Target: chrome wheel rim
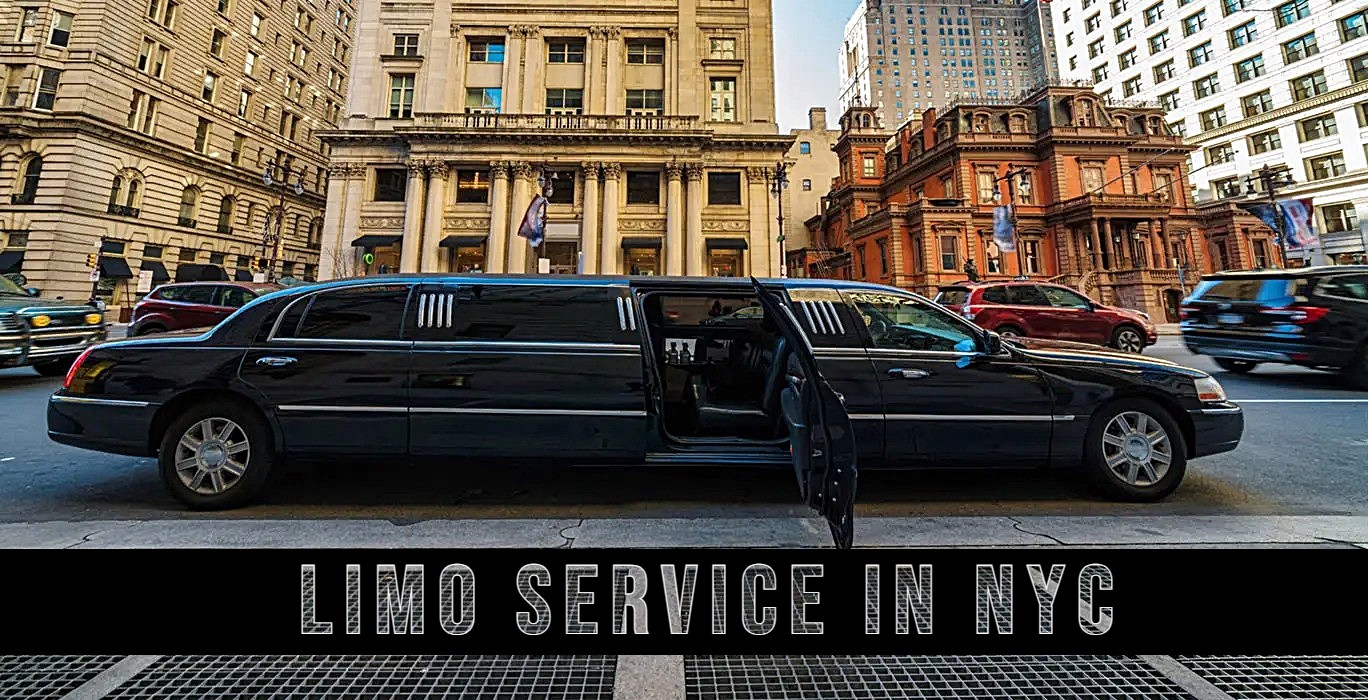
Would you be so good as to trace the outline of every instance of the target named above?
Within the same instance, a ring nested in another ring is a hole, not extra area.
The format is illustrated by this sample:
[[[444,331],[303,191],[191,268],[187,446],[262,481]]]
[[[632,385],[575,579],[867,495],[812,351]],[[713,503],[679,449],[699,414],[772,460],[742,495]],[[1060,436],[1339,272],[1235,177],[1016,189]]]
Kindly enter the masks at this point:
[[[1132,330],[1123,330],[1118,335],[1117,340],[1118,348],[1126,352],[1139,353],[1143,348],[1143,344],[1139,334]]]
[[[182,435],[177,445],[175,459],[176,475],[186,488],[200,495],[218,495],[230,490],[240,482],[250,462],[250,443],[244,429],[230,419],[215,417],[202,420],[189,426]]]
[[[1142,487],[1154,486],[1167,474],[1172,462],[1172,445],[1169,435],[1161,423],[1145,412],[1129,411],[1117,415],[1108,422],[1102,436],[1102,451],[1106,466],[1116,478],[1131,486]]]
[[[1018,333],[1014,330],[1007,329],[1009,330],[1004,330],[998,331],[998,335],[1003,338],[1015,338],[1020,337]]]

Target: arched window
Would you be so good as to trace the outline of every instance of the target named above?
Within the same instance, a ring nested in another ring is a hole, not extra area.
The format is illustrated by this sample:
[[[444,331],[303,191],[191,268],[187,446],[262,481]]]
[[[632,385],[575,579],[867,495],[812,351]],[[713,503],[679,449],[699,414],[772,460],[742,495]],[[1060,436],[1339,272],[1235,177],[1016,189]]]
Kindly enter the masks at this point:
[[[293,229],[293,236],[297,239],[302,238],[303,233],[302,228],[304,217],[298,213],[294,215]]]
[[[229,195],[224,195],[221,199],[217,225],[217,231],[220,233],[231,233],[233,221],[235,205],[235,199]]]
[[[200,191],[197,187],[191,186],[187,186],[183,191],[180,204],[178,225],[192,228],[197,226],[196,216],[199,200]]]
[[[139,195],[141,183],[141,176],[137,171],[130,169],[124,169],[114,176],[109,195],[108,212],[115,215],[137,217],[140,212],[138,208],[140,204]]]
[[[256,203],[248,202],[245,209],[244,223],[248,232],[254,231],[254,222],[256,217],[257,207]]]
[[[316,249],[321,247],[322,232],[323,226],[323,221],[321,217],[313,219],[311,223],[308,242],[309,246]]]
[[[140,204],[139,194],[141,181],[135,178],[131,178],[128,183],[126,201],[126,206],[133,211],[133,215],[137,216],[137,209]]]
[[[119,199],[123,189],[123,178],[117,174],[113,179],[109,195],[108,210],[110,213],[114,213],[119,204]]]
[[[12,204],[30,204],[35,201],[43,165],[43,158],[37,154],[33,154],[21,165],[19,180],[15,191],[12,195]]]

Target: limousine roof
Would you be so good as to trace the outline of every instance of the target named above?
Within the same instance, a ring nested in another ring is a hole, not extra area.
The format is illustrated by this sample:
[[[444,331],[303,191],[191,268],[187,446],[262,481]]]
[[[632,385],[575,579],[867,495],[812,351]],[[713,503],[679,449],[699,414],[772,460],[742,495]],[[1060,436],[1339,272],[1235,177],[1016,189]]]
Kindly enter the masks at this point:
[[[295,294],[327,288],[392,282],[426,281],[541,285],[552,286],[630,286],[639,288],[662,287],[680,288],[701,287],[750,287],[750,277],[631,276],[625,275],[561,275],[469,273],[409,273],[353,277],[293,287],[271,295]],[[781,286],[787,288],[827,288],[860,289],[908,293],[907,290],[867,282],[806,278],[764,278],[760,281],[768,286]]]

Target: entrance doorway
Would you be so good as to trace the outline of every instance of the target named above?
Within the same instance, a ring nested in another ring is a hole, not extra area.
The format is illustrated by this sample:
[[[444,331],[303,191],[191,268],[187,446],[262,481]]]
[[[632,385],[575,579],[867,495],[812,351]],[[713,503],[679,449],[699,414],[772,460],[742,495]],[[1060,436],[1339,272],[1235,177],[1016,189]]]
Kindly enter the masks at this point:
[[[1181,290],[1169,288],[1163,291],[1164,308],[1167,323],[1178,323],[1180,320],[1180,310],[1183,294]]]
[[[555,275],[564,275],[577,274],[579,270],[579,243],[575,241],[546,241],[544,245],[542,256],[550,259],[550,266],[549,273]]]

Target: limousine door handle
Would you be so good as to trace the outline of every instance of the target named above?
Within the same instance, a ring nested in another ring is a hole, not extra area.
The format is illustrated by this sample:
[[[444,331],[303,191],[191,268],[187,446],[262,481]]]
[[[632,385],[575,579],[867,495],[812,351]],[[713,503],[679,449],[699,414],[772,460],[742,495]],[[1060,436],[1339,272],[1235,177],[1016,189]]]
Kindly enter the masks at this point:
[[[284,356],[269,356],[256,359],[257,366],[274,367],[282,367],[291,365],[297,362],[296,358]]]
[[[926,370],[914,368],[906,369],[898,368],[888,370],[889,375],[896,378],[909,379],[919,379],[929,377],[931,373]]]

